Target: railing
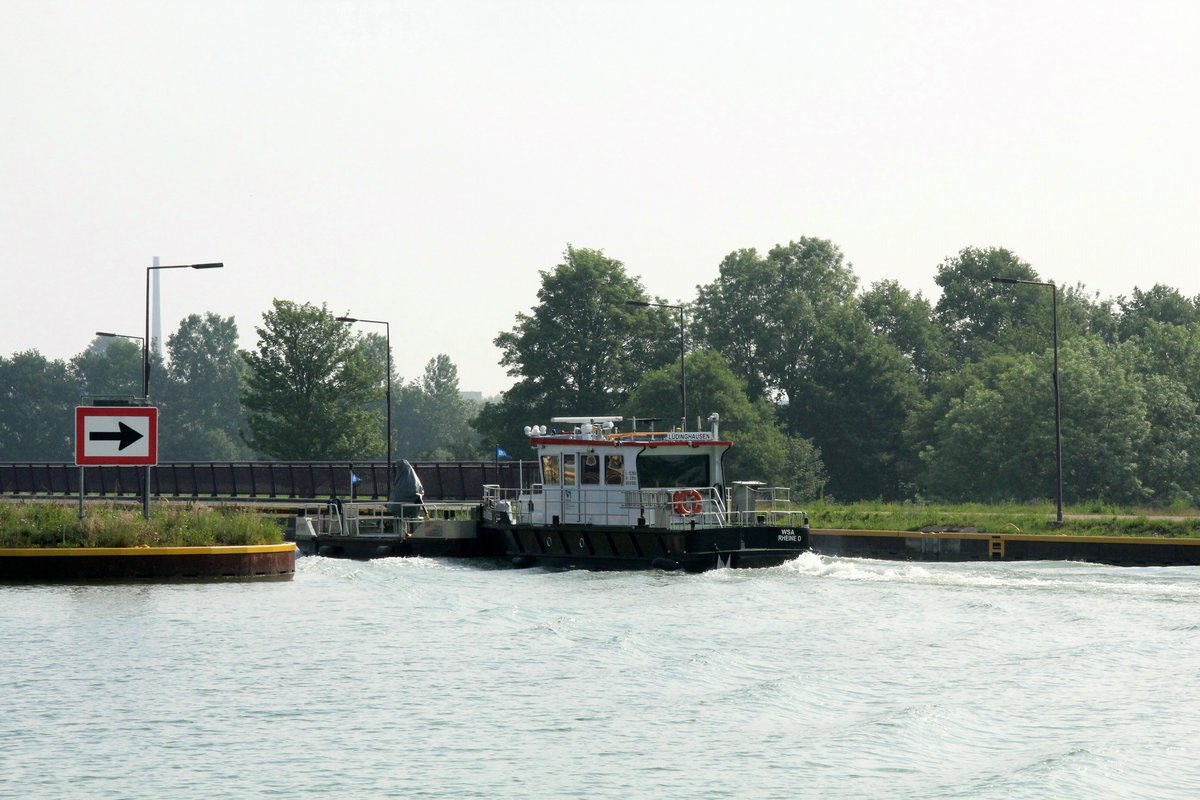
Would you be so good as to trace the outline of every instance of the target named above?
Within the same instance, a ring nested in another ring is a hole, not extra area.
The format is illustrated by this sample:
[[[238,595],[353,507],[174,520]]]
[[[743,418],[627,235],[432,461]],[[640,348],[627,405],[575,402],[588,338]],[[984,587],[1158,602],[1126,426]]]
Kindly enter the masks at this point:
[[[415,524],[429,520],[471,520],[478,504],[456,503],[401,504],[370,502],[347,502],[339,501],[306,504],[302,509],[302,516],[310,520],[315,533],[339,536],[394,536],[398,534],[411,533]]]
[[[698,488],[679,487],[630,490],[624,492],[624,507],[638,509],[644,515],[645,509],[654,509],[656,518],[670,519],[670,527],[684,529],[694,527],[725,527],[728,522],[725,500],[715,488],[709,487]]]
[[[727,500],[717,489],[710,487],[697,488],[683,487],[623,490],[574,486],[569,489],[576,494],[572,499],[580,520],[597,524],[635,524],[640,518],[651,526],[676,530],[699,528],[725,527],[731,524],[761,524],[752,510],[734,519],[728,511]],[[565,506],[555,492],[563,487],[547,488],[538,483],[524,490],[494,486],[484,486],[484,518],[495,521],[530,522],[534,498],[541,496],[546,517],[542,522],[549,522],[553,516],[561,516],[562,521],[573,522],[569,514],[561,514]],[[552,513],[556,507],[560,515]]]
[[[172,498],[239,500],[283,500],[300,501],[333,498],[386,500],[389,494],[385,462],[263,462],[165,462],[150,468],[150,486],[153,496]],[[478,502],[486,483],[515,487],[530,484],[538,479],[537,461],[512,461],[436,462],[412,462],[425,490],[426,499],[432,501],[457,500]],[[80,467],[70,462],[25,462],[21,463],[0,463],[0,497],[58,498],[79,496]],[[113,499],[135,499],[141,496],[146,468],[130,466],[82,467],[85,496]],[[360,480],[352,483],[351,474]]]
[[[807,512],[792,509],[790,501],[790,487],[745,487],[738,490],[748,493],[749,501],[744,507],[737,507],[730,511],[731,524],[740,525],[768,525],[782,527],[802,527],[808,525]]]
[[[598,485],[591,488],[579,486],[567,488],[557,486],[548,488],[539,483],[525,489],[502,487],[491,485],[484,487],[484,519],[506,522],[542,524],[553,521],[572,523],[583,522],[589,524],[631,524],[629,512],[620,503],[617,494]],[[533,516],[539,504],[542,518],[534,521]],[[572,495],[569,500],[564,496],[568,491]]]

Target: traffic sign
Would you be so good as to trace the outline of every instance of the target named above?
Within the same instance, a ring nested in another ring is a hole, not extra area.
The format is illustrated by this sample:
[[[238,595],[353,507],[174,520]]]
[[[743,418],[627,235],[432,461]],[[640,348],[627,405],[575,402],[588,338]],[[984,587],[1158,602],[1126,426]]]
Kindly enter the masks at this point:
[[[82,466],[107,465],[157,465],[157,407],[76,407],[76,464]]]

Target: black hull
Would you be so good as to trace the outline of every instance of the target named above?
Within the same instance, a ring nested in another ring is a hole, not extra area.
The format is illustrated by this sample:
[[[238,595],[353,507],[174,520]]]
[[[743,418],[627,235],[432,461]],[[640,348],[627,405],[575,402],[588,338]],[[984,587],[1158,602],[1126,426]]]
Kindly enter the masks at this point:
[[[776,566],[797,557],[810,548],[808,529],[760,526],[683,530],[672,530],[647,527],[598,526],[586,525],[572,526],[482,525],[481,538],[497,537],[515,566],[540,566],[554,568],[604,570],[634,570],[657,569],[699,572],[722,567],[749,568]]]
[[[808,528],[797,527],[756,526],[678,530],[643,527],[582,525],[537,526],[479,523],[475,538],[445,539],[409,539],[398,536],[340,536],[324,534],[295,540],[301,554],[364,560],[377,558],[413,556],[472,559],[502,559],[516,566],[538,566],[563,569],[620,570],[678,570],[700,572],[721,567],[750,568],[777,566],[811,549]]]

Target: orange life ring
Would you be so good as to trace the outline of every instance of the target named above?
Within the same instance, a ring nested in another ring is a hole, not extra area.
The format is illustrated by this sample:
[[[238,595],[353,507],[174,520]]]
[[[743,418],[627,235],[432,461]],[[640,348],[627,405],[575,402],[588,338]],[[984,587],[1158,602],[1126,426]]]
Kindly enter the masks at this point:
[[[696,489],[676,490],[672,496],[673,506],[676,513],[683,516],[691,516],[701,513],[703,506],[703,502],[701,494]]]

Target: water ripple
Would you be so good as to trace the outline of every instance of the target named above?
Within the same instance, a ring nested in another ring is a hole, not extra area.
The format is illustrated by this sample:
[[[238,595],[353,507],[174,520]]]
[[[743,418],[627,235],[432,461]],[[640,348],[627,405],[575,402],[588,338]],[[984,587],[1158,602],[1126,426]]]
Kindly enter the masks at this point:
[[[1072,564],[908,564],[804,555],[780,568],[681,575],[486,569],[439,559],[387,559],[365,563],[304,557],[291,584],[100,587],[0,587],[0,796],[29,797],[523,797],[988,798],[1033,797],[1190,798],[1200,793],[1200,775],[1188,745],[1200,732],[1200,706],[1191,683],[1200,666],[1199,569],[1131,570]]]

